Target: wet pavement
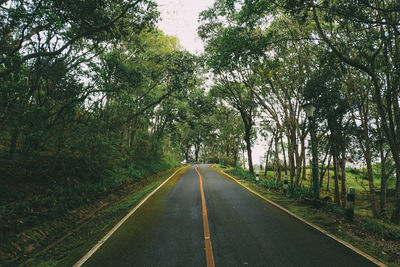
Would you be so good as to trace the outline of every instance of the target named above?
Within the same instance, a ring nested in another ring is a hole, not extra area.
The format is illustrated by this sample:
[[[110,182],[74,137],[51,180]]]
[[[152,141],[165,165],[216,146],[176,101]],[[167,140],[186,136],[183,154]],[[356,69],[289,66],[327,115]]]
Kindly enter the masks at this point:
[[[334,240],[267,203],[227,178],[208,168],[208,165],[199,165],[198,169],[202,177],[207,210],[210,235],[215,266],[370,266],[376,265]],[[192,166],[182,177],[171,179],[116,231],[83,266],[206,266],[206,260],[199,175]]]

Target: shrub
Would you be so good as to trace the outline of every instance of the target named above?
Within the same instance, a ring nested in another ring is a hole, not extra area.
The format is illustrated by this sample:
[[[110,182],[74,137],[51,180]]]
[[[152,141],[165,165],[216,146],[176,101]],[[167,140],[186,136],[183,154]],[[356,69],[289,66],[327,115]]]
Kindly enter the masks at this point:
[[[358,175],[360,174],[360,170],[356,168],[346,167],[346,172],[349,172],[353,174]]]
[[[235,164],[236,164],[234,159],[233,157],[229,157],[225,155],[221,155],[223,156],[221,157],[223,165],[230,166],[235,166]]]
[[[324,210],[335,213],[340,215],[344,215],[345,211],[342,207],[334,203],[330,202],[326,202],[326,204],[321,208]]]
[[[282,189],[283,185],[283,183],[282,181],[270,180],[261,180],[257,183],[266,188],[278,190]]]
[[[312,188],[301,186],[300,186],[293,184],[289,184],[287,194],[289,197],[300,198],[300,199],[305,198],[312,198],[313,196],[313,192]],[[268,180],[262,180],[257,183],[263,186],[263,187],[271,189],[280,190],[283,188],[283,182],[274,180],[266,179]]]
[[[399,241],[400,239],[400,232],[396,231],[395,229],[386,227],[384,224],[378,221],[373,219],[369,219],[362,223],[361,226],[362,229],[365,230],[378,234],[382,238],[390,239],[392,240]]]
[[[256,180],[256,176],[248,171],[243,169],[237,168],[239,169],[234,169],[227,172],[242,179],[250,181],[254,181]]]
[[[380,235],[383,239],[385,236],[385,227],[380,223],[374,220],[366,220],[365,222],[361,224],[361,228],[365,230],[373,232]]]
[[[313,191],[311,187],[298,186],[298,185],[293,184],[289,184],[288,189],[288,193],[287,191],[288,196],[290,196],[296,198],[301,198],[299,199],[306,198],[312,198],[313,196]]]

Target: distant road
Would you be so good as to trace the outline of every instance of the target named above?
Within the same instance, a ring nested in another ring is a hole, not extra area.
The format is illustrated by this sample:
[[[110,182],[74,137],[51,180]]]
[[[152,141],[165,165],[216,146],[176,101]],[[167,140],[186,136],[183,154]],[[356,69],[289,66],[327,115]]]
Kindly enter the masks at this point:
[[[214,266],[274,266],[332,266],[336,267],[377,266],[368,260],[339,243],[269,204],[223,176],[204,165],[199,165],[198,172],[193,166],[180,178],[173,178],[168,182],[127,220],[88,260],[83,266]],[[203,187],[201,191],[199,173],[202,177]],[[205,229],[208,222],[209,233]],[[202,191],[205,197],[202,202]]]

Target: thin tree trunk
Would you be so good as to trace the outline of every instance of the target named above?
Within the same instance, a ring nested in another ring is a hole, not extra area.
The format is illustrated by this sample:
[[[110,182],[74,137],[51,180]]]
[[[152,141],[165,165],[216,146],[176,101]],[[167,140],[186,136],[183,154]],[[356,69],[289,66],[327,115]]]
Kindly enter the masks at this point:
[[[287,174],[287,163],[285,150],[283,142],[283,135],[281,135],[281,143],[282,151],[284,162],[284,170],[286,176]]]
[[[325,174],[327,171],[328,170],[331,158],[330,155],[328,158],[328,162],[327,166],[324,167],[325,162],[326,158],[328,155],[329,154],[326,154],[325,159],[323,161],[321,170],[320,175],[320,186],[322,189],[323,185],[323,181]]]
[[[334,202],[338,205],[340,206],[340,199],[339,188],[338,165],[338,161],[337,156],[333,156],[334,166],[334,176],[335,180],[334,197]]]
[[[251,148],[250,133],[250,129],[246,129],[245,134],[245,139],[247,152],[248,158],[249,169],[250,173],[254,174],[254,172],[252,160],[252,152]]]
[[[327,176],[328,175],[327,187],[326,189],[329,193],[330,189],[329,191],[330,177],[330,165],[331,155],[330,155],[328,163],[327,172],[328,172]]]
[[[341,169],[341,189],[342,207],[344,207],[345,209],[347,200],[346,197],[347,190],[346,187],[346,159],[345,154],[343,151],[342,157],[340,161]]]
[[[266,178],[267,176],[267,168],[269,160],[269,157],[271,150],[273,142],[273,138],[272,137],[267,151],[266,157],[265,170],[264,174]]]
[[[281,171],[279,159],[278,146],[279,148],[279,133],[276,133],[275,138],[275,156],[276,174],[276,180],[279,181],[281,180]]]
[[[301,156],[303,164],[302,167],[302,180],[306,179],[306,165],[305,148],[304,137],[301,142]]]
[[[294,146],[295,140],[294,143],[290,134],[289,136],[287,136],[289,146],[288,153],[289,162],[290,172],[290,182],[292,185],[294,181],[295,171],[295,165],[294,150]]]
[[[396,180],[395,203],[395,209],[393,212],[391,220],[395,223],[398,224],[400,223],[400,162],[395,162],[396,174]]]
[[[299,153],[297,143],[295,147],[296,161],[296,184],[298,185],[300,181],[300,178],[302,173],[303,159]],[[299,148],[302,149],[302,148],[303,147]],[[303,143],[303,140],[302,141]]]
[[[385,216],[384,212],[385,210],[386,205],[387,189],[387,182],[388,176],[386,170],[386,157],[384,156],[384,152],[382,146],[380,150],[381,164],[381,183],[380,202],[380,211],[381,215]]]
[[[371,155],[370,148],[368,140],[366,142],[365,158],[367,167],[367,173],[369,184],[369,194],[371,205],[371,209],[374,217],[378,217],[379,216],[378,205],[376,197],[374,184],[373,177],[373,172],[372,168]]]

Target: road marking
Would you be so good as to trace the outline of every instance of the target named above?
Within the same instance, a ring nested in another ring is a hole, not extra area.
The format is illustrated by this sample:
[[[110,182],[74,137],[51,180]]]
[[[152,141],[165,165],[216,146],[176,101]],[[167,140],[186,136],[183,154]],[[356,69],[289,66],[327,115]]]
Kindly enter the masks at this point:
[[[179,171],[185,168],[189,167],[190,166],[187,166],[180,168],[177,170],[168,178],[154,190],[148,195],[136,206],[107,233],[93,248],[76,263],[72,266],[75,267],[80,267],[101,247],[118,228],[138,209],[155,193],[166,183]]]
[[[356,253],[364,257],[380,267],[387,267],[387,265],[374,258],[366,253],[355,247],[349,243],[331,234],[325,230],[314,224],[305,220],[305,219],[297,215],[283,207],[261,195],[255,191],[245,186],[238,181],[230,175],[222,171],[216,170],[219,173],[229,178],[244,188],[272,205],[285,212],[297,219],[308,225],[329,237],[340,243],[348,248],[352,250]]]
[[[212,245],[210,234],[206,204],[205,196],[204,193],[202,177],[196,166],[195,169],[199,176],[200,182],[200,187],[202,203],[203,226],[204,232],[205,247],[206,261],[207,267],[213,267],[215,266],[213,254]]]

